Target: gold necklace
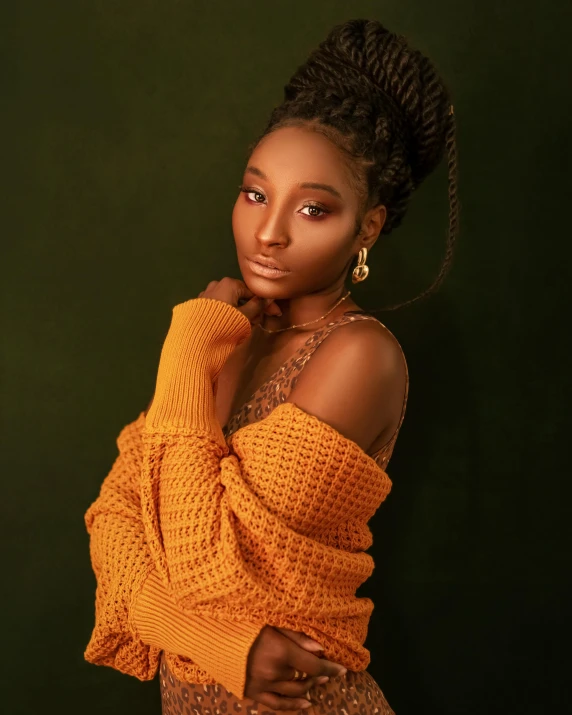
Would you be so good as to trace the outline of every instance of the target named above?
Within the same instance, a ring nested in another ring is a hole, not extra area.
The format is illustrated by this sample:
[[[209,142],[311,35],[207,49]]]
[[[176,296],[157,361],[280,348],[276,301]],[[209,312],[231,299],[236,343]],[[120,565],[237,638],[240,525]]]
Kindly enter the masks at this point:
[[[319,321],[326,317],[330,313],[344,300],[352,293],[349,290],[346,295],[345,295],[325,314],[319,318],[302,324],[289,326],[290,327],[274,330],[270,330],[264,327],[259,323],[259,327],[264,331],[268,333],[275,333],[299,327],[302,327]]]

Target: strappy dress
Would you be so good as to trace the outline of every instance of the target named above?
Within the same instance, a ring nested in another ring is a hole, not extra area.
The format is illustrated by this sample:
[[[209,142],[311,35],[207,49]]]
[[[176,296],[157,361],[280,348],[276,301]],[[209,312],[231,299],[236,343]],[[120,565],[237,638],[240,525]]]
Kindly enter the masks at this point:
[[[286,401],[298,378],[301,371],[316,349],[331,331],[349,322],[366,319],[380,321],[363,311],[347,311],[342,316],[322,327],[310,335],[301,348],[274,372],[231,417],[223,429],[225,437],[246,425],[263,419],[269,415],[275,407]],[[160,660],[160,686],[162,706],[162,715],[226,715],[230,713],[243,713],[247,715],[283,715],[284,711],[276,711],[249,698],[239,699],[220,684],[203,684],[183,682],[172,675],[163,651]],[[356,672],[348,670],[344,676],[331,677],[328,682],[310,689],[309,694],[315,705],[295,712],[319,715],[395,715],[375,680],[367,670]],[[399,346],[405,363],[406,371],[406,387],[400,419],[394,434],[387,442],[368,454],[385,470],[389,461],[404,418],[409,388],[409,373],[403,352]]]

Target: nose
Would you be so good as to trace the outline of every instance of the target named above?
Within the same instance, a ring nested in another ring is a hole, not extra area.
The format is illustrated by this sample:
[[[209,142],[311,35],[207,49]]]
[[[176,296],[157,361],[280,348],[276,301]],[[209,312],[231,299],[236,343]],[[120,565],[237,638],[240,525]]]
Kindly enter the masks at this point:
[[[274,211],[266,209],[258,224],[255,232],[255,236],[261,246],[272,246],[277,245],[282,247],[287,245],[289,241],[288,227],[284,217],[279,211]]]

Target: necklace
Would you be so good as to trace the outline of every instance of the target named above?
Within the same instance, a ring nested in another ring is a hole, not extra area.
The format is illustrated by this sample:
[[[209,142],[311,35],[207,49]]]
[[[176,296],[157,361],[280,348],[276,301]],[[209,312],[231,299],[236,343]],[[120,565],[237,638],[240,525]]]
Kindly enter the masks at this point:
[[[335,305],[325,314],[319,318],[302,324],[289,326],[290,327],[274,330],[270,330],[263,327],[259,322],[259,327],[264,331],[268,333],[275,333],[299,327],[302,327],[319,321],[326,317],[330,313],[344,300],[352,293],[349,290],[341,299],[337,301]]]

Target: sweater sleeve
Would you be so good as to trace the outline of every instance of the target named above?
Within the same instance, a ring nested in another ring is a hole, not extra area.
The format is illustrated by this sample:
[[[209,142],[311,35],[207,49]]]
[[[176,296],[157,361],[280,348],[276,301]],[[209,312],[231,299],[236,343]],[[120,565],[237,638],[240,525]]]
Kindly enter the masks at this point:
[[[285,614],[351,618],[363,609],[365,599],[355,599],[356,588],[372,574],[372,556],[363,552],[348,553],[311,537],[292,518],[292,499],[299,498],[300,484],[316,483],[339,463],[352,479],[360,467],[356,445],[314,417],[290,405],[275,409],[267,418],[245,428],[240,438],[251,443],[240,453],[226,443],[215,413],[214,384],[230,352],[251,333],[250,323],[241,311],[226,302],[200,297],[175,306],[161,354],[153,403],[147,414],[143,431],[142,508],[148,542],[161,581],[167,585],[179,607],[207,614],[224,613],[246,621],[253,610],[265,609]],[[331,519],[344,519],[344,504],[337,498],[332,502]],[[327,439],[330,457],[323,458],[316,446]],[[268,489],[264,496],[256,485],[262,482]]]
[[[181,610],[157,575],[145,536],[139,492],[142,456],[141,431],[144,424],[144,412],[137,419],[123,428],[117,439],[119,453],[109,473],[102,484],[99,496],[86,512],[84,519],[90,538],[90,557],[96,580],[96,612],[95,625],[84,655],[87,662],[109,666],[142,680],[149,680],[155,677],[161,650],[189,658],[218,682],[242,698],[244,693],[248,653],[262,626],[250,623],[237,623],[231,619],[205,617]]]
[[[140,464],[138,456],[138,428],[136,421],[123,428],[117,439],[119,453],[101,486],[99,495],[83,516],[88,533],[91,562],[96,579],[95,610],[95,622],[89,642],[84,653],[85,660],[94,664],[108,666],[143,680],[152,680],[157,672],[160,648],[146,644],[134,633],[129,630],[129,611],[133,596],[141,587],[146,574],[153,569],[153,562],[147,546],[142,523],[138,487]]]

